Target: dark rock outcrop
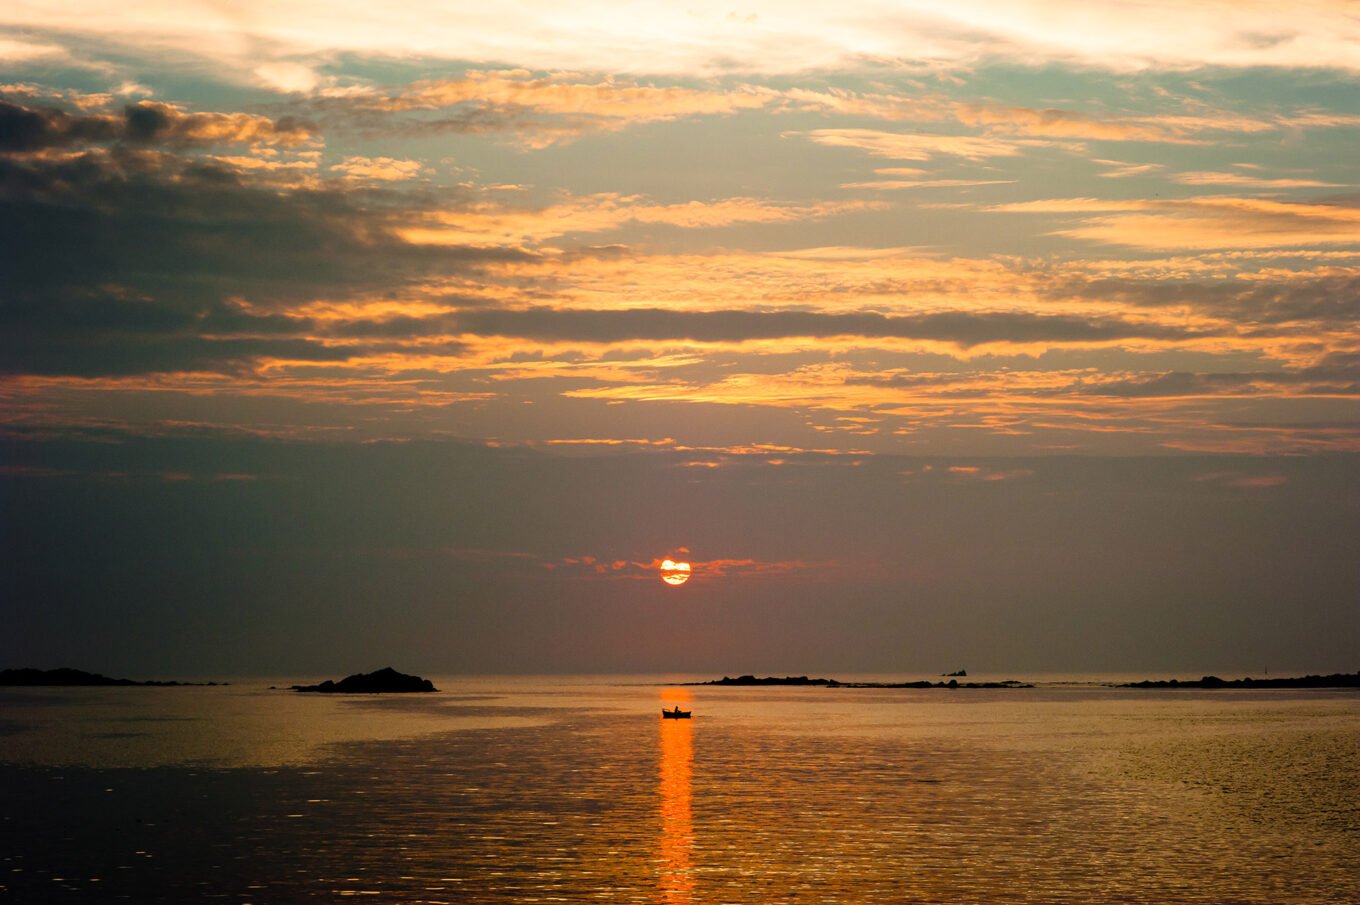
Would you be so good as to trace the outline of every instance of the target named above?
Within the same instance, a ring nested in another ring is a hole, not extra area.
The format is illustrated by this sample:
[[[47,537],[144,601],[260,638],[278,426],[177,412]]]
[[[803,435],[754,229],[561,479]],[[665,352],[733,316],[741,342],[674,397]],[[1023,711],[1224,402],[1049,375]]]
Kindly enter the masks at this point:
[[[715,680],[699,684],[718,685],[746,686],[791,685],[819,685],[824,686],[836,684],[833,680],[823,678],[811,679],[806,675],[795,677],[790,676],[782,677],[764,677],[758,678],[749,674],[734,678],[725,676],[720,680]]]
[[[410,693],[431,692],[438,691],[429,680],[417,676],[400,673],[389,666],[371,673],[351,675],[339,681],[326,680],[317,685],[291,685],[292,690],[300,692],[357,694],[388,693]]]

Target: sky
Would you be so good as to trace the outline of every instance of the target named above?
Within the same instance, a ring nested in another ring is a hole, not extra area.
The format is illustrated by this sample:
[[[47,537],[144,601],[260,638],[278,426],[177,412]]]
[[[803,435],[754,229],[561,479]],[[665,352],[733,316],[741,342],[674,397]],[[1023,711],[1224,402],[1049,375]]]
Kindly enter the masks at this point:
[[[341,674],[387,665],[430,673],[1113,671],[1354,671],[1360,637],[1360,21],[1351,2],[1045,2],[439,3],[15,0],[0,7],[0,597],[6,611],[0,666],[82,667],[126,675]],[[670,587],[658,575],[663,559],[691,562],[691,580]]]

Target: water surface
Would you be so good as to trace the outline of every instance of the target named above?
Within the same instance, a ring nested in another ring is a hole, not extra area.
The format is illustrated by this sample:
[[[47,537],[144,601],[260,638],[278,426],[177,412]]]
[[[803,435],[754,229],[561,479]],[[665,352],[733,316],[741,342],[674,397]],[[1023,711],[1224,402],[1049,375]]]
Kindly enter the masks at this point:
[[[223,688],[9,689],[0,700],[1,893],[19,901],[327,901],[356,896],[399,902],[892,903],[972,902],[1333,903],[1360,901],[1360,695],[1343,691],[1143,691],[1082,684],[999,690],[670,687],[653,678],[445,678],[439,694],[414,697],[297,695],[251,682]],[[660,720],[659,708],[677,703],[695,712],[691,721]]]

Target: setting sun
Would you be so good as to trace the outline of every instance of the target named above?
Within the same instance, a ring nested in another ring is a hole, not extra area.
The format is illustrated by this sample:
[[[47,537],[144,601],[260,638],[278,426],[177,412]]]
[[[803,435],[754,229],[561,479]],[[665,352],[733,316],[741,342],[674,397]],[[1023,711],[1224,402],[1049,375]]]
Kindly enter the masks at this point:
[[[660,576],[665,583],[676,586],[684,584],[691,577],[691,565],[687,562],[677,562],[670,559],[666,559],[661,563]]]

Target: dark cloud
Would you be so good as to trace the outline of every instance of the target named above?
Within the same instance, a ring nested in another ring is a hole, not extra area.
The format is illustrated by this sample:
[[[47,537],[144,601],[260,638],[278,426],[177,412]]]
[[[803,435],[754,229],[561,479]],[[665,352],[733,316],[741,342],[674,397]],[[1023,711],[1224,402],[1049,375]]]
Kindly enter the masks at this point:
[[[245,113],[189,113],[171,105],[149,102],[127,105],[120,114],[72,112],[49,106],[27,106],[0,100],[0,152],[29,152],[117,141],[143,145],[156,144],[178,146],[246,143],[296,145],[312,139],[317,130],[315,123],[296,117],[283,117],[276,120]]]
[[[108,141],[118,137],[117,123],[112,117],[72,115],[54,108],[30,108],[0,100],[0,152],[24,152],[88,142]]]
[[[1280,375],[1243,373],[1198,373],[1175,371],[1162,374],[1145,376],[1076,387],[1081,394],[1130,398],[1153,397],[1176,397],[1248,392],[1259,382],[1277,382]]]
[[[897,372],[888,374],[875,374],[852,378],[848,378],[845,382],[850,385],[861,385],[900,388],[927,387],[945,385],[968,379],[970,375],[954,373],[928,373]]]
[[[87,377],[123,376],[156,372],[204,371],[233,374],[248,373],[260,358],[280,358],[304,361],[344,361],[365,350],[348,347],[330,347],[315,341],[298,338],[208,338],[200,336],[134,336],[108,335],[93,337],[45,336],[21,336],[0,338],[0,373],[60,375]]]
[[[256,315],[211,300],[194,309],[153,300],[119,298],[94,290],[84,293],[55,294],[44,299],[28,293],[0,302],[0,374],[34,374],[91,377],[188,370],[240,373],[248,371],[257,359],[264,357],[312,361],[342,361],[364,350],[357,347],[331,346],[307,337],[313,325],[309,318],[270,314]]]
[[[1272,392],[1291,387],[1310,393],[1330,395],[1360,395],[1360,352],[1335,352],[1327,355],[1315,365],[1291,370],[1246,372],[1212,372],[1204,373],[1174,371],[1080,386],[1077,391],[1084,394],[1133,398],[1144,397],[1171,397]]]
[[[351,354],[309,338],[313,322],[286,314],[290,305],[393,291],[445,275],[471,273],[483,262],[527,258],[524,252],[505,249],[418,247],[405,243],[389,230],[392,217],[430,200],[324,184],[320,187],[282,187],[163,151],[112,147],[59,158],[0,154],[0,326],[0,372],[93,375],[189,369],[237,370],[253,358],[276,354],[311,360],[339,360]]]
[[[1349,382],[1353,385],[1360,385],[1360,351],[1340,351],[1327,354],[1315,365],[1302,369],[1298,372],[1303,379],[1321,381]]]
[[[788,311],[762,312],[741,310],[681,311],[654,308],[619,310],[533,308],[529,309],[468,311],[436,322],[442,332],[452,323],[461,331],[487,335],[515,336],[546,341],[560,340],[604,343],[646,340],[685,340],[703,342],[735,342],[765,339],[842,336],[938,340],[968,346],[996,342],[1098,342],[1137,338],[1177,340],[1205,335],[1189,328],[1105,318],[1094,318],[1009,312],[947,312],[894,316],[869,312],[838,314]]]
[[[1338,275],[1277,280],[1181,281],[1106,279],[1086,281],[1064,281],[1040,287],[1041,293],[1054,298],[1075,298],[1153,308],[1186,307],[1240,323],[1275,325],[1300,321],[1322,323],[1351,324],[1360,318],[1360,276]]]
[[[140,104],[127,107],[125,111],[125,133],[129,139],[139,141],[150,141],[169,132],[172,122],[170,115],[164,108],[149,104]]]
[[[1334,352],[1325,356],[1312,366],[1298,368],[1233,372],[1176,370],[1127,373],[1114,379],[1102,379],[1083,376],[1064,386],[1026,389],[1026,395],[1047,396],[1081,395],[1138,398],[1272,394],[1284,392],[1339,396],[1360,395],[1360,352]],[[959,394],[971,396],[986,391],[973,384],[991,371],[952,372],[894,370],[848,378],[849,384],[904,388],[932,388],[961,383],[965,385]],[[936,392],[936,396],[949,396],[950,392]]]

